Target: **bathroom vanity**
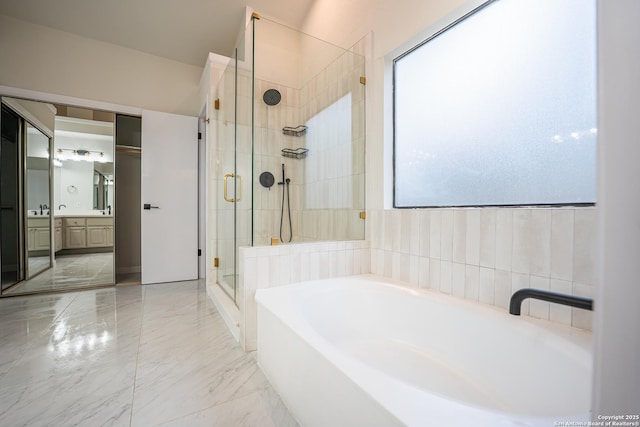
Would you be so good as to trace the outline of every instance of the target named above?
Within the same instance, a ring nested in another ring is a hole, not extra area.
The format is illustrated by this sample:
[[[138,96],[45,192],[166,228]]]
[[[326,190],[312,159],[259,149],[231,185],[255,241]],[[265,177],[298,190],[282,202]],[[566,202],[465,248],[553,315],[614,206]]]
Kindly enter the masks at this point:
[[[29,252],[38,251],[49,251],[49,217],[37,217],[39,218],[29,217],[27,223],[27,244]]]
[[[81,249],[106,248],[113,247],[114,225],[113,216],[67,216],[55,218],[56,247],[56,251],[63,249],[72,249],[76,250]],[[61,248],[59,248],[61,242]]]

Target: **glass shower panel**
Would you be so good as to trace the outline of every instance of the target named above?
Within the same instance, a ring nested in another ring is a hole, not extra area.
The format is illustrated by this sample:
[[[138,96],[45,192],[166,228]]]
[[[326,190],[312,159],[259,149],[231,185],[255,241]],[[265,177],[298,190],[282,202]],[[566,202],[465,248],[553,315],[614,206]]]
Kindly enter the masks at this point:
[[[268,245],[275,241],[292,242],[364,239],[364,222],[360,214],[364,210],[365,94],[365,56],[362,42],[349,50],[335,46],[264,18],[253,17],[218,85],[219,108],[216,112],[218,145],[215,154],[217,252],[218,256],[217,283],[236,301],[238,281],[238,247]]]
[[[364,239],[364,222],[359,214],[364,210],[365,85],[365,58],[359,45],[347,50],[263,18],[255,22],[254,101],[255,116],[254,131],[254,241],[255,245],[268,245],[274,237],[286,242]],[[274,175],[277,185],[269,188],[260,185],[259,178],[264,172]],[[280,95],[276,103],[270,96],[274,90]]]

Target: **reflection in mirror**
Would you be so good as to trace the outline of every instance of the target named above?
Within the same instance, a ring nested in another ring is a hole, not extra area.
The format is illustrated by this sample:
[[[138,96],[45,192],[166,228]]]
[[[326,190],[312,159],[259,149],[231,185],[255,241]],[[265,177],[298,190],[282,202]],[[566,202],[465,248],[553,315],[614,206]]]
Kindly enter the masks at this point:
[[[113,204],[113,181],[114,183],[113,174],[113,163],[102,163],[98,164],[95,164],[94,174],[93,207],[94,210],[106,210],[107,214],[111,216],[111,211]]]
[[[49,215],[50,209],[50,189],[49,150],[50,140],[45,134],[27,122],[26,127],[26,191],[27,213],[27,232],[28,278],[32,277],[51,266],[51,234],[50,229],[51,219]]]
[[[55,176],[54,198],[56,215],[111,215],[113,206],[113,122],[65,116],[56,116],[54,172]]]
[[[23,272],[20,277],[9,277],[5,287],[3,264],[2,296],[77,289],[114,284],[113,238],[114,234],[114,113],[3,97],[3,122],[5,118],[5,103],[7,116],[16,112],[17,129],[10,133],[11,128],[2,124],[3,138],[2,155],[8,157],[11,146],[4,143],[12,138],[19,142],[14,161],[22,170],[13,172],[2,164],[2,175],[25,176],[18,186],[19,230],[17,253],[18,273]],[[5,222],[10,225],[10,219],[3,210],[3,229]],[[25,119],[35,125],[28,127],[20,116],[24,113]],[[2,240],[4,252],[5,241],[4,235]]]

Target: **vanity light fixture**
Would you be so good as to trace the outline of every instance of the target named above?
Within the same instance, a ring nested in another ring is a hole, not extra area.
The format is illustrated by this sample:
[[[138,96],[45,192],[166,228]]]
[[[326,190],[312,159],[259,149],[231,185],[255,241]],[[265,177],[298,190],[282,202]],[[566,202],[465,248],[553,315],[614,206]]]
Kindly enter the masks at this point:
[[[97,162],[103,163],[106,162],[104,152],[98,151],[93,151],[81,149],[63,149],[59,148],[57,151],[56,160],[60,161],[67,160]]]

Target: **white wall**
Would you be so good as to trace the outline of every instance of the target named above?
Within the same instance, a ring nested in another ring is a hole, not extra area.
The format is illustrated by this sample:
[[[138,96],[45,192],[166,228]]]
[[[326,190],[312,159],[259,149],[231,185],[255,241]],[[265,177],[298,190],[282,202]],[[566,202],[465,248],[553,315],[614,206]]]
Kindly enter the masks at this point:
[[[97,41],[0,15],[0,85],[100,101],[180,114],[196,116],[201,108],[198,96],[198,85],[203,68],[188,65],[114,45]]]
[[[640,196],[636,187],[640,179],[640,147],[637,143],[640,132],[640,122],[637,117],[640,110],[640,52],[637,47],[640,36],[640,3],[634,0],[599,0],[598,4],[599,92],[599,149],[598,153],[599,179],[598,193],[599,209],[598,256],[599,260],[598,289],[595,301],[595,356],[593,410],[593,417],[596,421],[598,415],[637,415],[640,411],[640,363],[638,357],[640,353],[640,283],[640,264],[638,260],[640,253]]]
[[[93,179],[94,169],[93,162],[75,161],[65,161],[63,168],[56,168],[55,179],[55,188],[54,192],[55,196],[54,206],[55,210],[61,204],[68,206],[63,212],[67,214],[76,213],[85,213],[93,210]]]

